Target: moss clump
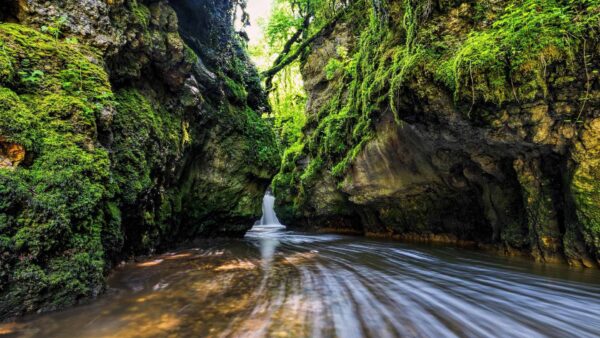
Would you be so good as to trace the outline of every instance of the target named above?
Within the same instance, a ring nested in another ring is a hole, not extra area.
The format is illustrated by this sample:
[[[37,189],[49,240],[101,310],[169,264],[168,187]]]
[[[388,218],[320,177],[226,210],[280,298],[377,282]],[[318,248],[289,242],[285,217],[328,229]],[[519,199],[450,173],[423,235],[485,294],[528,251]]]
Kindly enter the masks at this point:
[[[457,101],[462,95],[480,97],[487,101],[499,104],[510,99],[533,99],[538,92],[546,94],[548,89],[544,72],[549,65],[558,62],[572,64],[578,49],[587,34],[598,28],[597,23],[600,19],[599,2],[592,0],[578,4],[571,1],[547,0],[527,0],[513,2],[505,8],[504,12],[489,28],[471,31],[463,42],[455,49],[451,49],[448,58],[437,70],[438,75],[449,87],[454,88]]]
[[[102,289],[104,266],[102,240],[102,229],[104,224],[103,203],[109,196],[110,166],[108,152],[96,144],[96,118],[105,109],[112,109],[111,91],[107,75],[101,66],[88,61],[97,56],[82,46],[64,43],[32,29],[13,24],[0,24],[0,39],[3,45],[2,62],[12,65],[11,70],[0,77],[0,135],[13,142],[23,145],[29,155],[24,164],[13,171],[0,169],[0,226],[2,237],[0,248],[3,259],[0,281],[0,317],[41,308],[51,309],[74,303],[80,299],[97,293]],[[37,70],[45,74],[36,82],[29,85],[19,80],[18,74],[30,74]],[[76,69],[77,86],[66,86],[65,73]]]
[[[598,207],[600,204],[600,184],[598,183],[600,179],[599,175],[590,173],[584,173],[580,168],[576,173],[572,186],[577,208],[578,219],[584,227],[584,238],[589,246],[595,249],[596,256],[600,257],[600,211]],[[596,170],[600,169],[600,165],[596,165]]]
[[[243,85],[225,75],[221,75],[224,80],[225,86],[228,96],[232,99],[237,103],[245,103],[248,97],[248,93]]]
[[[12,62],[13,61],[9,54],[10,52],[6,44],[2,41],[0,41],[0,81],[8,81],[12,80],[14,72],[14,68]]]
[[[0,88],[0,128],[2,135],[6,140],[20,144],[29,149],[33,148],[34,141],[40,136],[36,132],[39,127],[39,118],[30,111],[28,107],[24,104],[16,93],[7,88]]]
[[[260,117],[257,112],[246,106],[242,111],[238,112],[240,126],[239,126],[247,140],[245,150],[250,158],[256,159],[256,163],[257,167],[272,168],[279,160],[279,150],[275,141],[275,135],[265,120]]]
[[[132,13],[135,18],[135,22],[139,24],[144,28],[148,28],[149,24],[150,24],[151,14],[149,8],[144,5],[145,4],[139,4],[136,0],[132,0],[134,1],[129,2],[129,6]]]
[[[304,195],[298,191],[304,187],[299,181],[303,171],[300,166],[297,165],[297,162],[300,158],[302,156],[305,144],[300,140],[288,147],[284,152],[281,159],[281,165],[279,173],[274,177],[272,185],[274,193],[278,196],[284,197],[287,202],[291,202],[286,213],[292,215],[296,209],[304,200]]]
[[[117,112],[113,119],[112,128],[114,135],[111,157],[115,199],[119,204],[109,205],[110,213],[115,220],[122,218],[130,225],[123,230],[127,238],[126,246],[129,251],[136,253],[145,253],[159,245],[161,238],[170,237],[166,232],[173,212],[171,208],[164,210],[170,203],[163,195],[172,193],[168,190],[159,195],[162,200],[157,202],[157,187],[160,183],[164,190],[168,185],[165,181],[183,155],[184,148],[192,141],[182,117],[168,111],[157,102],[152,102],[147,94],[135,89],[122,89],[115,93]],[[119,232],[114,230],[111,235],[112,241],[119,241]],[[156,206],[162,202],[163,207]]]
[[[574,155],[577,165],[573,173],[571,188],[575,201],[576,209],[578,218],[584,229],[583,233],[586,244],[594,250],[597,259],[600,258],[600,152],[600,119],[596,118],[585,125],[581,143],[577,144],[575,148]]]
[[[117,193],[124,203],[133,203],[150,190],[154,185],[155,176],[166,169],[169,162],[173,162],[182,153],[184,129],[180,122],[181,118],[172,115],[157,104],[153,104],[140,92],[136,90],[121,90],[116,93],[117,110],[113,122],[113,129],[115,137],[112,147],[116,150],[112,157],[114,169],[113,170],[117,188]]]

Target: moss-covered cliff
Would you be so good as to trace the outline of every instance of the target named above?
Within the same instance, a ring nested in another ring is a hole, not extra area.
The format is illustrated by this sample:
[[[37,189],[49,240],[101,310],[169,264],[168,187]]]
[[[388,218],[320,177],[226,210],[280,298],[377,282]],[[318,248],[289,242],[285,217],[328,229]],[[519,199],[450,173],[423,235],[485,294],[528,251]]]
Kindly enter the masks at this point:
[[[444,241],[479,244],[508,253],[526,253],[541,261],[567,261],[574,265],[592,267],[600,263],[599,228],[600,192],[598,148],[600,144],[600,4],[597,0],[575,1],[560,0],[466,1],[356,1],[338,5],[344,16],[314,40],[303,62],[303,74],[308,97],[307,118],[302,137],[285,151],[282,167],[273,184],[280,202],[279,214],[289,225],[427,241]]]
[[[159,250],[196,237],[242,235],[260,215],[260,202],[278,163],[278,153],[272,132],[260,117],[266,105],[257,75],[232,29],[232,3],[228,1],[205,1],[202,6],[193,6],[194,1],[178,1],[174,10],[166,1],[117,0],[111,1],[59,1],[4,1],[0,7],[0,318],[35,311],[62,308],[103,291],[105,275],[113,263],[129,255]],[[193,21],[213,23],[190,28]]]

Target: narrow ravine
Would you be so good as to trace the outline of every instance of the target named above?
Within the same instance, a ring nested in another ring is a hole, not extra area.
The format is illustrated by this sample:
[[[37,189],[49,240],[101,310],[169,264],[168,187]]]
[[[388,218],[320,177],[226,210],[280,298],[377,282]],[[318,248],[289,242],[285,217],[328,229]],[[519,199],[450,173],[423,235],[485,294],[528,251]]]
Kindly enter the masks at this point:
[[[0,0],[0,338],[7,337],[178,337],[425,337],[519,337],[600,338],[600,0],[96,0]]]
[[[600,333],[597,315],[600,311],[600,272],[596,270],[575,270],[563,265],[539,265],[526,260],[494,257],[485,253],[449,247],[420,246],[402,243],[323,234],[319,235],[288,231],[283,226],[264,223],[253,228],[244,239],[197,242],[196,246],[121,266],[109,279],[109,293],[94,303],[61,312],[32,317],[0,326],[0,332],[17,337],[373,337],[597,337]],[[264,205],[269,205],[271,198],[267,195]]]

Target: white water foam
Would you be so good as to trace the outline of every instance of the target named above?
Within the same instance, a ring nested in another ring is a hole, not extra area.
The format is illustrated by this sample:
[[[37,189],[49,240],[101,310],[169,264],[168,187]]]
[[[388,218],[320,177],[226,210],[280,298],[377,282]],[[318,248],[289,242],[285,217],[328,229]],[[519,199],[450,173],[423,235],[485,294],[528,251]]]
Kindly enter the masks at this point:
[[[262,206],[263,214],[260,220],[256,225],[265,228],[265,227],[274,228],[279,228],[284,227],[280,222],[277,217],[274,208],[275,198],[270,191],[267,191],[263,198],[263,204]]]

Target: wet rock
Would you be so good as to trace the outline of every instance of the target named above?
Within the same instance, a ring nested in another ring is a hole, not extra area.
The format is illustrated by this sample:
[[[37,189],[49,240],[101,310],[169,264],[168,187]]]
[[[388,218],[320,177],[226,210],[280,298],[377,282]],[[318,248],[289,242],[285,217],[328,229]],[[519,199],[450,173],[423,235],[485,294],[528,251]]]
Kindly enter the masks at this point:
[[[7,140],[0,135],[0,169],[14,169],[25,159],[26,153],[25,148],[21,145],[7,141]]]

